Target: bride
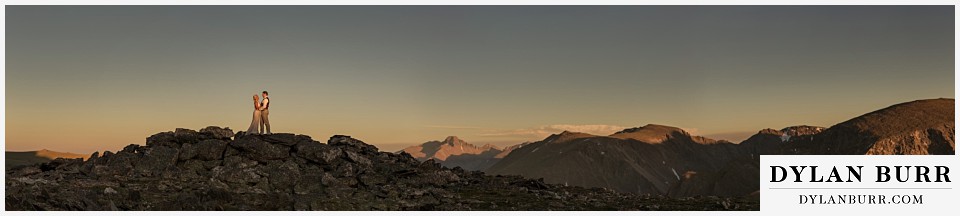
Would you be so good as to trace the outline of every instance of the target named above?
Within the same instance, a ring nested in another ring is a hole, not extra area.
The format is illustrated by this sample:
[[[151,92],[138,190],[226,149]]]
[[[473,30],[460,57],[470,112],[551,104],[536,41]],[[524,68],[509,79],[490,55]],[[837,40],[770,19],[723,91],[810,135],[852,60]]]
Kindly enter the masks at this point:
[[[258,130],[260,124],[261,118],[261,113],[260,108],[261,104],[259,102],[259,96],[255,94],[253,96],[254,108],[253,119],[250,126],[246,132],[247,133],[249,134],[254,133],[259,133]]]

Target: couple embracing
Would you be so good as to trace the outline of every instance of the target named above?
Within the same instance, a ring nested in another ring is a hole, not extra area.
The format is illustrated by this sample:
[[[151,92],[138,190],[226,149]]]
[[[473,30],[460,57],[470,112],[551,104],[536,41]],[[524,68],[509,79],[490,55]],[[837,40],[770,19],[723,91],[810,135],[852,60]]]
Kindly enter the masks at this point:
[[[262,92],[263,99],[261,101],[258,95],[253,95],[254,108],[253,119],[250,126],[246,132],[247,133],[270,134],[269,112],[269,99],[267,90]]]

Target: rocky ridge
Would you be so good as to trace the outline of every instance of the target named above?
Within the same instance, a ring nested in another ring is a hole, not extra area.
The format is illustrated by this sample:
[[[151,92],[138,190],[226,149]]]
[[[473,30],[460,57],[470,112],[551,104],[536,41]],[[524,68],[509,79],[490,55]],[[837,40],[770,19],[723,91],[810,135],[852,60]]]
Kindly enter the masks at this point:
[[[919,100],[897,104],[850,119],[825,129],[818,133],[795,137],[785,142],[781,154],[846,155],[924,155],[928,154],[947,155],[955,155],[954,120],[954,99],[933,99]]]
[[[210,126],[199,131],[183,129],[155,134],[146,139],[146,146],[132,144],[117,152],[94,153],[89,159],[57,159],[48,163],[6,170],[6,210],[759,210],[759,201],[742,198],[724,198],[705,196],[678,198],[613,192],[606,189],[564,186],[516,176],[492,176],[476,171],[445,168],[433,160],[419,161],[409,154],[381,152],[374,146],[348,136],[335,135],[324,144],[304,135],[284,134],[261,135],[233,133],[230,129]]]

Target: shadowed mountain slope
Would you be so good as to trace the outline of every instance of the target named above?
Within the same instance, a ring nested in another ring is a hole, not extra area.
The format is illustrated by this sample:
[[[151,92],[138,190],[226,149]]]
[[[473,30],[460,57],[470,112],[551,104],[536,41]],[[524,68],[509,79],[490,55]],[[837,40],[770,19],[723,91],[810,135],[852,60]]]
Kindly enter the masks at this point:
[[[649,125],[641,127],[627,129],[608,136],[600,136],[571,132],[552,135],[541,141],[532,143],[515,151],[486,171],[492,174],[514,174],[534,178],[543,178],[549,183],[608,188],[623,192],[682,196],[687,195],[707,195],[736,196],[745,195],[756,190],[759,185],[756,180],[750,180],[750,176],[725,176],[721,173],[747,168],[740,173],[748,174],[759,166],[750,160],[738,161],[748,154],[736,144],[694,136],[678,128],[659,125]],[[714,186],[693,186],[700,183],[688,183],[680,187],[680,183],[692,179],[707,178],[702,176],[711,176],[712,181],[721,181],[721,178],[734,178],[728,185]],[[759,174],[753,171],[754,176]]]
[[[66,158],[70,159],[75,158],[80,158],[85,159],[89,156],[79,154],[60,152],[52,151],[44,149],[38,151],[16,152],[11,152],[9,151],[5,152],[5,169],[9,169],[14,167],[21,166],[37,164],[41,163],[48,162],[57,158]]]
[[[920,100],[898,104],[853,118],[828,128],[817,134],[808,136],[800,136],[787,142],[782,153],[787,154],[815,154],[819,155],[838,154],[851,155],[874,154],[890,155],[901,154],[915,155],[930,154],[955,154],[954,133],[954,99],[940,99]]]

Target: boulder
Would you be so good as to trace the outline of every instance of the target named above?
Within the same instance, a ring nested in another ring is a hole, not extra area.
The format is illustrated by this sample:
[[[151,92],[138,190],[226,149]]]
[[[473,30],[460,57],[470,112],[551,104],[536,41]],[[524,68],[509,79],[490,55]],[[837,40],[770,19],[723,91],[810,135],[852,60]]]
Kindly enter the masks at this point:
[[[197,158],[201,160],[205,160],[209,161],[222,159],[227,146],[227,142],[222,140],[210,139],[201,141],[197,145]]]
[[[267,142],[256,136],[245,136],[241,138],[230,142],[229,145],[241,151],[241,154],[257,161],[264,162],[282,159],[289,157],[289,147],[281,145],[273,144]]]
[[[174,131],[173,135],[176,142],[181,144],[184,143],[194,143],[198,142],[200,138],[200,134],[196,131],[190,129],[178,128]]]
[[[276,134],[263,135],[264,140],[273,144],[279,144],[287,146],[292,146],[296,144],[299,139],[296,135],[288,133],[274,133]]]
[[[351,151],[346,151],[345,153],[347,157],[346,158],[350,160],[352,162],[362,166],[371,166],[372,164],[371,160],[363,156],[358,153]]]
[[[199,145],[195,144],[187,143],[183,144],[182,143],[178,159],[180,161],[185,161],[190,160],[196,158],[199,150]]]
[[[135,153],[121,152],[115,154],[107,150],[101,160],[99,159],[93,169],[93,173],[98,176],[105,176],[128,175],[133,168],[135,162],[139,162],[140,156],[133,154]]]
[[[207,169],[204,165],[202,161],[196,160],[189,160],[181,163],[178,166],[182,172],[181,175],[187,175],[190,177],[198,177],[202,174],[206,173]]]
[[[234,136],[234,132],[228,127],[227,128],[223,128],[215,126],[209,126],[204,128],[199,131],[202,139],[211,139],[230,140]]]
[[[163,146],[158,146],[145,149],[142,157],[132,157],[131,160],[136,173],[148,176],[155,176],[167,169],[174,166],[176,164],[179,153],[179,149]],[[118,156],[121,154],[126,154],[125,152],[121,152]]]
[[[302,195],[306,194],[319,193],[323,191],[323,178],[324,174],[326,174],[323,170],[316,166],[307,166],[302,168],[302,174],[294,187],[294,193],[297,194]]]
[[[307,141],[301,142],[294,146],[297,156],[319,164],[330,164],[341,157],[343,155],[343,151],[338,148],[334,148],[328,145],[319,142],[313,141]]]
[[[274,163],[267,166],[266,174],[271,186],[274,190],[283,191],[288,191],[293,190],[293,188],[301,179],[301,171],[299,166],[294,162],[289,160],[282,163]]]
[[[351,136],[339,135],[335,135],[329,139],[327,143],[332,146],[336,147],[340,147],[344,148],[351,149],[358,152],[373,154],[377,153],[379,151],[377,147],[365,143],[359,140],[349,137]]]
[[[218,166],[211,170],[214,178],[220,181],[232,184],[243,184],[256,183],[260,182],[260,176],[251,168],[243,168],[222,166]]]
[[[123,148],[120,152],[133,153],[137,153],[137,151],[140,147],[139,145],[135,144],[129,144],[129,145]]]
[[[179,148],[181,146],[177,142],[176,138],[174,136],[174,132],[163,132],[152,135],[146,139],[146,146],[162,146],[175,147]]]
[[[258,165],[259,164],[258,162],[245,157],[237,156],[227,156],[223,161],[223,166],[230,167],[240,168],[242,169],[254,167]]]

